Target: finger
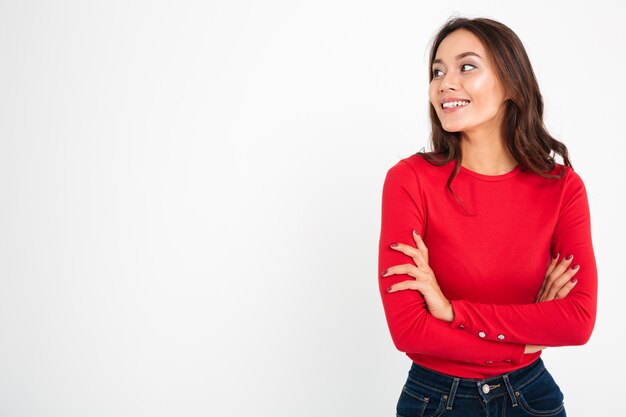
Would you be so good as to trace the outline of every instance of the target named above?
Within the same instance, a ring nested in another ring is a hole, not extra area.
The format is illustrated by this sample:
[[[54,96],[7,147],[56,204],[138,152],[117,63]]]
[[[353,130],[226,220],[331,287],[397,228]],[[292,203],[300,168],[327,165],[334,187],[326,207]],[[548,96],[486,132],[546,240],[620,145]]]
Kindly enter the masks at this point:
[[[578,271],[580,268],[578,264],[573,267],[568,269],[559,277],[555,280],[552,285],[547,292],[545,299],[550,300],[554,299],[556,295],[570,280]]]
[[[536,303],[544,301],[544,299],[547,293],[547,289],[545,287],[536,295],[534,303],[535,302]]]
[[[570,265],[573,260],[573,254],[569,254],[569,260],[567,257],[562,259],[560,263],[555,267],[551,273],[551,275],[553,275],[557,277],[561,276],[567,269]]]
[[[541,287],[539,290],[539,291],[535,297],[535,302],[538,302],[543,297],[543,293],[546,289],[546,281],[548,280],[547,276],[545,279],[544,277],[542,284],[541,282]]]
[[[557,264],[557,262],[559,258],[559,253],[558,253],[554,256],[556,257],[552,257],[550,262],[547,268],[545,275],[545,277],[548,277],[551,272],[553,271]]]
[[[415,265],[411,264],[401,264],[390,267],[380,274],[384,277],[388,277],[394,275],[398,275],[405,274],[410,276],[414,278],[419,275],[418,274],[419,271],[421,273]]]
[[[539,302],[549,301],[555,298],[557,292],[565,285],[570,281],[571,277],[577,273],[579,268],[578,267],[574,269],[569,268],[560,276],[553,279],[550,285],[546,287],[541,298]]]
[[[387,290],[388,293],[391,293],[404,290],[415,290],[419,291],[424,289],[423,284],[415,280],[409,280],[407,281],[403,281],[395,284],[389,287]]]
[[[393,243],[389,246],[393,249],[403,253],[409,256],[413,259],[417,266],[425,270],[429,270],[428,264],[426,259],[425,259],[423,254],[420,250],[415,247],[408,245],[400,243]]]
[[[571,263],[573,259],[573,255],[570,255],[569,259],[565,258],[549,273],[547,277],[544,281],[543,289],[542,293],[543,293],[542,299],[539,301],[545,301],[547,297],[549,291],[553,286],[555,280],[562,276],[565,272]],[[560,287],[556,289],[558,290]]]
[[[561,299],[566,297],[574,287],[577,283],[577,279],[572,282],[572,280],[570,280],[557,292],[554,299]]]
[[[561,264],[551,272],[550,281],[546,284],[546,288],[544,292],[542,301],[552,300],[556,294],[565,284],[577,271],[577,269],[567,268],[564,267],[565,264],[562,261]],[[564,271],[560,275],[556,275],[562,270]],[[566,262],[571,263],[572,259],[570,259]]]
[[[541,287],[536,296],[534,302],[538,302],[542,297],[546,287],[546,285],[550,278],[550,275],[556,266],[557,262],[559,258],[559,253],[558,253],[553,257],[551,257],[551,260],[547,267]]]
[[[422,253],[426,262],[428,263],[428,250],[425,244],[422,239],[421,234],[420,236],[414,228],[413,231],[413,236],[416,243],[417,247]]]

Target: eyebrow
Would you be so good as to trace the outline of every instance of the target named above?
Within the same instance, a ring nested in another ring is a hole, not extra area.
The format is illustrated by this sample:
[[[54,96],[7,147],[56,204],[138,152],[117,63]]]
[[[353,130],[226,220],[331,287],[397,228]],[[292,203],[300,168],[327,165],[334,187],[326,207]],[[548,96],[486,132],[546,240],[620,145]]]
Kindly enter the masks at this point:
[[[467,56],[475,56],[481,59],[483,58],[481,56],[476,53],[471,51],[467,51],[459,54],[454,58],[457,60],[458,60]],[[444,62],[440,59],[435,59],[433,62],[433,64],[438,63],[442,63]]]

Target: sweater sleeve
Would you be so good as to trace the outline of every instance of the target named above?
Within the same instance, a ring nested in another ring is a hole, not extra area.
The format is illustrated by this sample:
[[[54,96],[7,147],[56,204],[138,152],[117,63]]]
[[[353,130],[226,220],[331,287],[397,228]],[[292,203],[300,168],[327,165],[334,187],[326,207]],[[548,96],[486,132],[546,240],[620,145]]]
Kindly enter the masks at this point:
[[[382,215],[379,245],[379,289],[391,337],[397,349],[403,352],[425,354],[462,362],[488,362],[504,361],[519,364],[524,356],[525,345],[505,342],[481,340],[468,333],[450,327],[448,323],[438,319],[430,314],[421,293],[415,290],[405,290],[389,293],[385,291],[391,285],[414,278],[404,274],[382,277],[381,273],[391,266],[414,262],[407,255],[392,249],[389,244],[396,242],[415,245],[412,235],[412,228],[424,235],[425,225],[425,211],[418,179],[414,170],[406,161],[402,160],[388,170],[384,183],[382,197]]]
[[[579,175],[569,168],[561,201],[560,210],[550,246],[552,254],[559,253],[561,259],[573,253],[574,259],[571,265],[580,264],[580,270],[573,276],[579,281],[565,298],[537,303],[501,305],[469,302],[465,300],[450,300],[454,313],[453,321],[447,324],[461,333],[468,333],[483,340],[500,341],[548,346],[584,345],[589,339],[595,324],[597,300],[597,269],[592,242],[589,205],[585,186]]]

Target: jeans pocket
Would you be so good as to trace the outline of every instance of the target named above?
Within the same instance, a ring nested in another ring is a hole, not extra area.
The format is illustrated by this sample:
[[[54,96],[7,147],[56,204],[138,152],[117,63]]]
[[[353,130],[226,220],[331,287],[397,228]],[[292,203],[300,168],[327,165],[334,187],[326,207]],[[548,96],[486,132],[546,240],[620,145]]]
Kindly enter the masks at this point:
[[[396,407],[396,417],[438,417],[443,413],[445,406],[445,401],[443,396],[440,392],[433,390],[409,377],[404,385]]]
[[[530,416],[556,416],[560,414],[565,415],[564,408],[564,396],[559,387],[547,369],[544,369],[538,377],[523,387],[516,390],[515,394],[520,405]]]

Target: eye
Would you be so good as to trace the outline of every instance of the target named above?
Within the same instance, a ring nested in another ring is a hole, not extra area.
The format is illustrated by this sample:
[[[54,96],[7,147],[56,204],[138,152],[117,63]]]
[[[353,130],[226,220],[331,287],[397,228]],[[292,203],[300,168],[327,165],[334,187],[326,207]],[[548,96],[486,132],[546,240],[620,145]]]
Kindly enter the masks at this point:
[[[437,76],[437,71],[442,71],[439,69],[434,69],[432,73],[433,77],[436,78]],[[474,65],[470,64],[462,64],[461,67],[462,68],[469,66],[473,68],[477,68]]]

